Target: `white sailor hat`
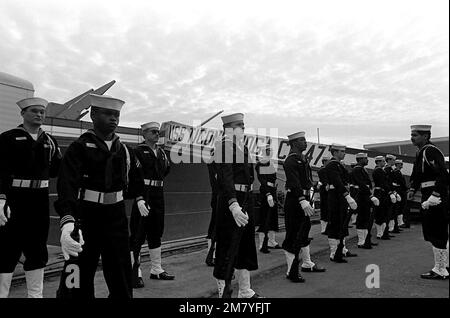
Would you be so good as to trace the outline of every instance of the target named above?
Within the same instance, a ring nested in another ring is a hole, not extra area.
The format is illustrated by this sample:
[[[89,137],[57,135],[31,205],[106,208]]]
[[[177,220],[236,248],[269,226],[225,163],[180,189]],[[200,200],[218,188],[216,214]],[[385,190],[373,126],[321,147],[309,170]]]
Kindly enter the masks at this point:
[[[378,161],[385,160],[385,157],[383,156],[376,156],[375,159],[375,161]]]
[[[160,128],[160,124],[156,122],[149,122],[144,124],[143,125],[142,123],[141,128],[143,131],[146,130],[150,129],[155,130],[159,130]]]
[[[350,166],[356,166],[357,164],[357,162],[352,162],[351,161]]]
[[[303,131],[295,133],[294,134],[288,135],[288,140],[290,141],[295,140],[299,138],[305,138],[306,133]]]
[[[401,164],[404,162],[400,159],[396,159],[395,162],[395,164]]]
[[[431,127],[433,126],[429,125],[411,125],[411,131],[431,131]]]
[[[222,116],[221,118],[224,125],[227,124],[229,124],[237,122],[243,122],[244,118],[244,114],[242,113],[235,113],[230,115]]]
[[[48,104],[48,101],[42,98],[37,97],[33,97],[31,98],[26,98],[21,100],[16,103],[20,108],[22,110],[23,110],[28,107],[33,106],[40,106],[46,108]]]
[[[330,150],[340,150],[344,151],[346,150],[346,146],[341,144],[337,144],[333,143],[330,148]]]
[[[88,95],[89,97],[90,106],[104,109],[108,109],[115,110],[120,112],[122,107],[125,102],[119,99],[106,95],[100,95],[92,93]]]
[[[386,159],[391,159],[395,160],[396,158],[396,156],[389,154],[387,154],[386,157]]]
[[[363,158],[367,158],[367,156],[368,158],[367,153],[357,153],[356,155],[356,159]]]

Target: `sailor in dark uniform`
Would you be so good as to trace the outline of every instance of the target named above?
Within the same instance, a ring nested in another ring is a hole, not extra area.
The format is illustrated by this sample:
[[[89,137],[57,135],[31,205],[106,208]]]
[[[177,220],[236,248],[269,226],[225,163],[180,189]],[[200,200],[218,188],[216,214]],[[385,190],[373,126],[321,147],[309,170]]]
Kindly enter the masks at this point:
[[[293,282],[305,282],[304,278],[299,274],[299,266],[300,258],[302,258],[302,263],[301,267],[303,272],[322,272],[326,271],[311,261],[310,250],[310,241],[309,234],[311,226],[310,218],[314,213],[314,209],[310,203],[310,191],[312,184],[312,172],[308,160],[303,153],[307,148],[307,143],[305,137],[305,132],[298,132],[288,136],[290,147],[290,152],[284,163],[284,169],[286,176],[286,188],[287,192],[284,206],[286,234],[282,246],[285,251],[287,266],[287,274],[286,278]]]
[[[259,250],[263,253],[269,253],[268,245],[269,243],[269,231],[273,232],[278,231],[278,210],[276,200],[277,195],[276,182],[277,177],[276,173],[277,171],[273,161],[271,161],[271,149],[270,145],[266,145],[262,147],[262,158],[257,161],[255,168],[260,185],[260,214],[258,227],[259,239]]]
[[[326,165],[331,158],[325,155],[322,159],[322,167],[318,171],[318,176],[319,180],[317,184],[317,187],[319,191],[320,197],[320,213],[321,233],[326,235],[326,229],[328,221],[328,205],[327,201],[328,183],[325,168]]]
[[[409,223],[409,216],[407,212],[407,191],[408,189],[405,178],[401,171],[403,167],[403,161],[400,159],[396,159],[395,162],[396,169],[395,170],[395,178],[398,185],[398,189],[396,190],[399,195],[401,200],[398,203],[396,226],[400,229],[401,228],[408,228],[407,223]],[[405,221],[406,218],[406,223]]]
[[[170,166],[169,161],[163,149],[157,145],[159,139],[160,127],[159,123],[155,122],[149,122],[141,125],[142,133],[145,140],[133,149],[136,157],[140,163],[145,185],[144,197],[148,205],[149,215],[142,214],[136,201],[133,205],[130,221],[130,243],[132,247],[133,255],[139,255],[142,246],[147,238],[150,260],[150,279],[169,280],[173,280],[175,277],[166,272],[162,267],[161,250],[161,240],[164,229],[165,208],[164,195],[164,179],[168,174],[170,170]],[[143,281],[133,276],[133,280],[137,283],[133,287],[138,288],[143,287]],[[137,273],[139,278],[142,274],[134,268],[133,275]],[[133,266],[138,261],[133,257]]]
[[[213,274],[217,281],[219,297],[230,297],[227,289],[235,268],[235,275],[238,281],[239,289],[238,298],[256,298],[260,296],[251,289],[250,278],[250,272],[258,268],[257,254],[255,242],[255,229],[252,192],[252,186],[254,179],[254,173],[252,161],[248,149],[244,144],[244,116],[241,112],[222,117],[224,133],[220,146],[215,148],[215,163],[218,186],[218,198],[216,232],[216,261]]]
[[[389,210],[393,202],[396,201],[396,197],[392,190],[386,170],[384,169],[386,165],[385,156],[375,156],[375,162],[376,166],[372,172],[372,176],[374,184],[374,196],[378,198],[380,202],[380,204],[374,208],[375,212],[375,224],[377,232],[377,239],[390,240],[390,236],[387,231],[387,224],[389,220]]]
[[[358,191],[358,194],[356,200],[358,207],[358,213],[356,222],[356,226],[358,238],[358,248],[372,249],[372,243],[367,238],[372,227],[371,218],[371,212],[372,204],[379,206],[379,199],[372,195],[372,183],[365,167],[368,163],[367,153],[358,153],[356,156],[357,163],[352,172],[352,178],[354,186]]]
[[[49,224],[49,193],[48,188],[49,178],[56,177],[61,159],[61,152],[55,139],[41,129],[45,116],[45,112],[48,102],[44,99],[35,97],[23,99],[17,103],[20,108],[23,119],[23,124],[0,135],[0,148],[2,152],[0,159],[0,241],[2,245],[0,256],[0,298],[8,298],[9,291],[14,270],[22,253],[25,257],[24,267],[28,293],[28,298],[43,298],[43,280],[44,268],[48,260],[47,243]]]
[[[411,185],[408,195],[408,199],[412,199],[416,191],[420,190],[422,195],[421,214],[424,239],[432,244],[435,264],[432,270],[420,276],[425,279],[447,279],[449,275],[448,270],[448,241],[449,237],[448,224],[448,195],[449,175],[445,165],[445,161],[444,156],[440,149],[430,142],[431,134],[431,125],[413,125],[411,128],[411,141],[418,149],[411,177]]]
[[[386,236],[395,237],[388,234],[394,231],[395,222],[394,220],[396,217],[395,213],[396,211],[396,205],[401,199],[396,190],[397,188],[395,180],[396,178],[394,170],[395,170],[395,163],[396,157],[393,155],[389,154],[385,156],[386,160],[386,164],[384,168],[386,173],[389,187],[389,193],[391,200],[387,202],[387,226],[383,234]]]
[[[57,184],[58,198],[54,207],[61,217],[60,223],[62,231],[61,238],[61,247],[66,260],[70,255],[79,256],[80,287],[73,295],[77,298],[95,298],[94,280],[100,255],[102,260],[103,272],[111,298],[132,298],[131,267],[128,228],[124,199],[131,198],[136,200],[142,213],[148,213],[143,196],[144,183],[139,167],[139,163],[130,149],[121,142],[115,133],[124,101],[108,96],[91,94],[87,97],[91,108],[91,117],[94,127],[83,134],[69,146],[63,158]],[[80,243],[73,240],[70,235],[74,228],[75,219],[81,222]]]
[[[330,260],[339,263],[347,263],[343,256],[357,256],[345,249],[345,237],[348,236],[347,214],[348,206],[353,210],[357,210],[357,202],[350,196],[348,185],[349,178],[347,170],[341,163],[345,156],[346,147],[344,145],[332,144],[330,148],[332,158],[325,167],[329,186],[328,197],[329,221],[327,227],[327,231],[330,248]]]
[[[357,201],[359,190],[357,186],[355,186],[353,179],[352,172],[354,168],[357,164],[357,162],[350,162],[350,167],[347,171],[349,176],[349,192],[352,197]],[[350,209],[350,207],[348,208],[349,212],[348,215],[349,223],[348,221],[349,228],[356,224],[356,220],[358,213],[359,209],[353,210]]]
[[[396,158],[392,167],[392,183],[396,196],[396,203],[394,204],[393,219],[390,223],[391,225],[391,233],[401,233],[399,226],[399,222],[400,214],[403,214],[402,210],[404,209],[407,189],[405,180],[400,170],[398,169],[399,165],[397,164],[398,160]]]

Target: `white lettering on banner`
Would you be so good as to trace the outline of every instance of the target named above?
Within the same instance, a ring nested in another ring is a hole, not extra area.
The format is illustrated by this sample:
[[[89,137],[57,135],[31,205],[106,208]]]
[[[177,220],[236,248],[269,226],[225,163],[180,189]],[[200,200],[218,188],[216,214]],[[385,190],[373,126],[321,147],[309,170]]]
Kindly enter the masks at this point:
[[[201,127],[195,127],[173,122],[166,122],[162,124],[161,130],[166,130],[164,141],[165,146],[175,153],[178,161],[185,162],[210,162],[211,152],[216,142],[221,140],[223,134],[223,130]],[[275,161],[283,162],[289,154],[290,147],[287,139],[272,136],[276,135],[274,132],[276,128],[271,128],[269,135],[266,129],[260,128],[256,131],[250,128],[246,128],[246,133],[244,137],[244,142],[247,146],[250,155],[254,160],[262,154],[260,147],[264,144],[269,144],[272,149],[272,154],[271,159]],[[304,153],[309,160],[312,167],[318,168],[322,166],[322,159],[325,155],[331,157],[330,149],[329,145],[308,142],[308,146]],[[359,149],[347,148],[347,152],[343,161],[347,166],[356,161],[356,153],[361,152],[369,152],[364,149]],[[414,158],[410,158],[410,162],[404,161],[402,172],[405,175],[411,175]],[[368,156],[369,162],[367,168],[372,170],[375,166],[374,157]],[[190,152],[185,154],[185,151]]]

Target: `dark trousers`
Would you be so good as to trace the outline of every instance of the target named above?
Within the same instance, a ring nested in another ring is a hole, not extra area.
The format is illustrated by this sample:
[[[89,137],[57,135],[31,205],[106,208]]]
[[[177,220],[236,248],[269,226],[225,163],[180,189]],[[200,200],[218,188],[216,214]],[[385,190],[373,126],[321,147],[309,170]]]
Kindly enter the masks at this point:
[[[103,205],[95,203],[83,202],[81,210],[81,227],[85,243],[83,246],[83,251],[79,254],[80,274],[80,283],[79,298],[95,298],[94,279],[98,264],[99,258],[101,255],[104,277],[110,293],[109,298],[132,298],[131,275],[131,265],[129,244],[128,237],[128,227],[124,203],[123,201],[112,205]]]
[[[379,206],[374,207],[375,218],[375,222],[377,225],[381,225],[388,222],[388,215],[389,213],[388,208],[389,210],[388,204],[388,200],[390,200],[389,198],[384,195],[378,195],[380,196],[376,198],[378,198],[380,202]]]
[[[215,240],[216,231],[215,226],[216,228],[217,200],[217,193],[215,193],[213,192],[211,196],[211,204],[210,202],[211,210],[211,216],[209,225],[208,230],[207,239]]]
[[[278,209],[276,199],[276,193],[275,190],[272,194],[274,201],[274,206],[270,207],[267,201],[267,196],[264,194],[260,194],[260,204],[259,217],[258,228],[257,232],[267,233],[269,231],[278,231]]]
[[[420,213],[421,213],[423,234],[425,241],[429,241],[435,248],[442,249],[446,249],[446,245],[449,238],[448,199],[448,195],[442,195],[441,197],[442,203],[436,206],[430,207],[426,210],[421,208]],[[421,189],[422,195],[422,202],[426,201],[432,193],[433,188]]]
[[[258,269],[257,254],[255,240],[255,228],[252,193],[247,194],[244,192],[237,191],[236,194],[239,205],[244,208],[249,217],[247,225],[242,228],[238,227],[230,211],[227,199],[219,193],[218,198],[217,220],[216,227],[216,260],[213,273],[214,278],[222,280],[232,278],[227,276],[231,273],[228,273],[227,268],[244,269],[251,271]],[[247,205],[243,205],[247,195]]]
[[[288,192],[286,196],[285,204],[284,208],[285,212],[285,224],[286,232],[285,239],[282,244],[282,248],[286,251],[293,254],[297,255],[300,251],[302,247],[306,247],[310,244],[309,233],[311,228],[311,224],[309,216],[306,216],[298,200],[298,197],[294,196],[291,192]]]
[[[149,249],[157,248],[161,246],[161,240],[164,230],[165,209],[164,196],[161,188],[161,190],[150,191],[147,202],[149,206],[149,215],[145,217],[142,217],[138,209],[136,202],[133,205],[130,220],[130,244],[133,251],[140,251],[141,247],[147,239]]]
[[[322,187],[320,190],[320,220],[327,222],[328,222],[328,200],[327,196],[328,192],[324,189],[321,189],[326,186],[322,186]]]
[[[356,222],[356,228],[359,229],[368,229],[370,224],[370,219],[371,207],[372,203],[370,199],[369,195],[367,195],[359,194],[356,201],[358,206],[358,212]]]
[[[337,194],[333,189],[328,192],[328,206],[329,220],[327,226],[326,232],[329,238],[341,240],[342,239],[349,235],[348,228],[348,204],[345,198],[341,194]]]
[[[48,189],[18,189],[10,191],[6,204],[10,207],[11,215],[5,226],[0,227],[0,273],[9,273],[13,272],[23,252],[25,257],[24,270],[29,271],[46,267],[48,259],[47,242],[49,227],[49,210]]]

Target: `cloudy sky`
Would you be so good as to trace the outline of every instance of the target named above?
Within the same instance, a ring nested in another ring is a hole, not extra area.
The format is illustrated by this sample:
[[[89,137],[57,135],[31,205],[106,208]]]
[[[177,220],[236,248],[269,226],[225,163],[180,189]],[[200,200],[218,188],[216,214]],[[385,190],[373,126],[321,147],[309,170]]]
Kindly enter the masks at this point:
[[[98,87],[113,79],[118,82],[107,92],[126,101],[121,118],[121,125],[136,127],[143,122],[172,120],[187,123],[205,119],[222,109],[227,113],[245,112],[247,127],[278,127],[280,136],[304,129],[311,141],[316,141],[318,127],[322,143],[340,142],[356,148],[368,143],[408,139],[410,123],[433,123],[433,136],[448,136],[449,122],[449,0],[416,0],[262,1],[239,0],[177,1],[98,1],[42,1],[0,0],[0,71],[30,80],[35,85],[35,95],[62,103],[89,89]],[[206,126],[220,127],[221,121],[218,117]]]

